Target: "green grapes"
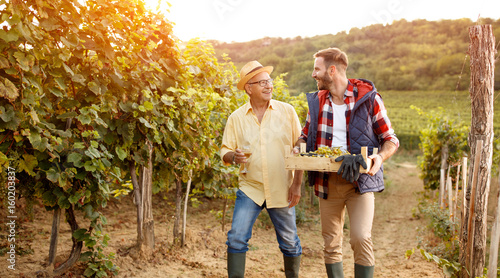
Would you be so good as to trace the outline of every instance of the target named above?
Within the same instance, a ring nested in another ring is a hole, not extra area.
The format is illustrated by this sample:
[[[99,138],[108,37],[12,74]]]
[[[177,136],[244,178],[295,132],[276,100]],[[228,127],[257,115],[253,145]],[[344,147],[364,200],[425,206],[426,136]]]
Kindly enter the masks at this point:
[[[302,156],[322,157],[337,157],[343,155],[349,154],[349,152],[345,151],[344,151],[339,147],[332,147],[322,146],[324,147],[319,147],[316,151],[312,152],[304,153],[299,154]]]

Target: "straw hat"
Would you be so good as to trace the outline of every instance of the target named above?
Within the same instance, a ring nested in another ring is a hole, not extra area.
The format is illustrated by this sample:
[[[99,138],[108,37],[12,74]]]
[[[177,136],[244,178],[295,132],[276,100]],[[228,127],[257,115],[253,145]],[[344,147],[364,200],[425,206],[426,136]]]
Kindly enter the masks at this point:
[[[238,82],[237,87],[238,89],[243,90],[246,83],[252,78],[256,75],[262,72],[266,72],[270,75],[273,70],[272,66],[263,67],[258,61],[252,61],[248,63],[241,69],[240,74],[241,80]]]

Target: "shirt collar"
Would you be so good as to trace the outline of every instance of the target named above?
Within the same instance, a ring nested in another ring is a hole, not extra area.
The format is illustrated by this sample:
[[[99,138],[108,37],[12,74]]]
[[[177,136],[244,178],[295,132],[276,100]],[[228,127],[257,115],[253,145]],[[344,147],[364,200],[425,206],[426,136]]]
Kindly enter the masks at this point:
[[[355,88],[353,82],[352,84],[350,80],[348,80],[348,84],[346,90],[344,94],[345,97],[352,97],[354,96],[354,92]]]
[[[251,105],[249,100],[249,102],[246,103],[244,109],[245,109],[245,113],[247,113],[252,110],[253,110]],[[275,100],[271,99],[269,103],[269,105],[267,109],[271,109],[274,110],[277,109],[273,106],[275,106]]]
[[[345,92],[344,93],[344,99],[347,97],[353,97],[354,95],[354,91],[358,89],[354,86],[354,84],[349,80],[348,79],[348,84]],[[328,90],[323,90],[318,93],[320,94],[327,94],[327,98],[332,99],[332,97]]]

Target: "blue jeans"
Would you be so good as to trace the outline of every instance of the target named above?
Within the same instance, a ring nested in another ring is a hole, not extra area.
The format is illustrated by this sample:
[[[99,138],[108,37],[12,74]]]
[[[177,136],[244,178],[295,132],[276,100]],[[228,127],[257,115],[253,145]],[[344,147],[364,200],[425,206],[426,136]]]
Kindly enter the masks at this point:
[[[228,233],[228,239],[226,243],[228,247],[227,253],[244,253],[248,251],[248,242],[251,237],[253,226],[258,216],[266,205],[259,206],[248,197],[239,189],[236,194],[236,198],[231,229]],[[295,217],[295,207],[290,208],[286,207],[284,208],[276,208],[266,209],[274,226],[280,250],[286,257],[296,257],[301,255],[302,250],[297,232]]]

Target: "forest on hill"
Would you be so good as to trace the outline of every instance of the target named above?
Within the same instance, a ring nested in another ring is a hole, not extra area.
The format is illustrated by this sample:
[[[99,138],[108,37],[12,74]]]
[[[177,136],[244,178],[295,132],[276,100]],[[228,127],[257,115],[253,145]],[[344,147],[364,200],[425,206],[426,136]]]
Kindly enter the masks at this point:
[[[258,60],[264,65],[272,65],[275,69],[273,76],[286,73],[284,78],[292,95],[316,90],[316,82],[311,76],[313,65],[313,54],[318,50],[330,47],[338,47],[348,54],[350,64],[348,70],[348,78],[365,78],[373,81],[379,90],[468,90],[470,75],[468,49],[470,39],[468,31],[470,26],[481,24],[489,24],[493,27],[495,38],[500,38],[500,19],[481,18],[479,23],[466,19],[432,21],[422,20],[408,21],[403,19],[388,25],[377,24],[362,28],[353,28],[348,32],[320,35],[312,37],[280,38],[268,38],[239,43],[229,43],[210,41],[214,47],[219,58],[226,53],[239,69],[242,65],[251,60]],[[495,72],[495,89],[500,88],[500,71]],[[496,69],[499,64],[497,58]]]

